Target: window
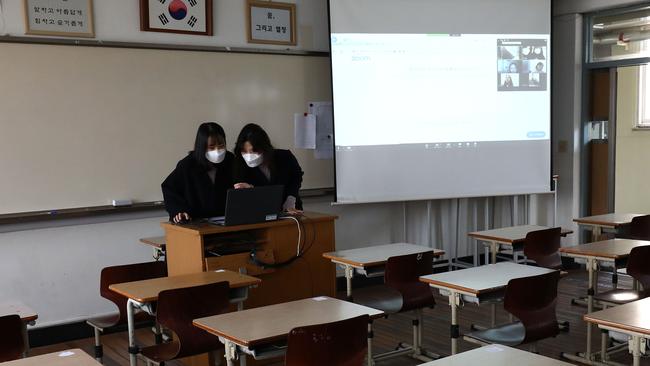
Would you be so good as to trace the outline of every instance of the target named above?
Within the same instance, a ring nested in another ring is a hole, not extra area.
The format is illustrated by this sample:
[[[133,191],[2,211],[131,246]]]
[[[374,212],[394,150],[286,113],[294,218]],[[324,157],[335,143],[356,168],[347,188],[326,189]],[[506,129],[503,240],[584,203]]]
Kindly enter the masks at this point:
[[[638,96],[639,94],[638,103],[638,119],[636,125],[637,128],[650,128],[650,70],[648,70],[648,65],[643,65],[639,67],[639,75]]]
[[[605,62],[650,57],[650,7],[646,6],[642,7],[630,8],[601,12],[588,16],[588,23],[590,27],[590,50],[588,62]]]

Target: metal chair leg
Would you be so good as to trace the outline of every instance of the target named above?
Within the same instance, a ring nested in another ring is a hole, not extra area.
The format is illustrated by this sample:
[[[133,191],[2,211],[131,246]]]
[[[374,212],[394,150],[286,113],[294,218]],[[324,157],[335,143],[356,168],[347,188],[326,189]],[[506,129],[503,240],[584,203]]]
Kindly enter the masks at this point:
[[[95,358],[98,362],[103,364],[103,346],[101,342],[101,333],[99,329],[98,328],[94,328],[95,343],[94,350],[94,354]]]

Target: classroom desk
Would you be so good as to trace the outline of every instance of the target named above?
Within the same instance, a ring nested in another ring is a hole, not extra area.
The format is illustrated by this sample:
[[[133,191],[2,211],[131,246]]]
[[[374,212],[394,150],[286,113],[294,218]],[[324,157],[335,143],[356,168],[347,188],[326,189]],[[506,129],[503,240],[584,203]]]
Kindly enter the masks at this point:
[[[550,228],[550,227],[536,225],[521,225],[515,226],[467,233],[469,237],[476,239],[477,243],[481,242],[488,246],[491,255],[490,259],[490,263],[496,263],[497,256],[500,246],[504,245],[512,247],[514,253],[515,246],[523,244],[524,241],[527,234],[532,231],[542,230]],[[570,230],[562,229],[561,236],[565,237],[573,232]]]
[[[300,246],[304,251],[303,255],[296,259],[297,245],[299,234],[297,223],[290,219],[285,219],[249,225],[225,226],[203,223],[192,223],[184,225],[175,225],[165,221],[161,224],[166,234],[166,259],[169,276],[195,273],[217,269],[227,269],[248,274],[262,279],[262,284],[251,290],[245,304],[246,308],[250,308],[323,295],[336,296],[335,269],[327,260],[322,257],[322,253],[335,250],[335,238],[334,223],[337,217],[331,215],[309,212],[305,212],[304,216],[300,217],[301,227],[300,234],[301,242]],[[210,246],[219,243],[221,249],[233,249],[233,243],[241,244],[243,240],[249,247],[243,249],[209,256]],[[251,254],[253,245],[257,261],[269,264],[268,266],[252,263]]]
[[[533,276],[551,272],[554,270],[533,266],[523,265],[510,262],[501,262],[493,264],[420,277],[421,281],[439,290],[442,295],[448,297],[451,308],[451,355],[456,354],[458,349],[457,341],[460,336],[458,321],[458,310],[463,299],[478,303],[502,298],[508,283],[511,279]],[[492,323],[494,323],[496,308],[493,304],[492,309]]]
[[[37,313],[30,308],[23,304],[15,302],[16,303],[0,303],[0,316],[12,315],[15,314],[19,315],[23,323],[22,334],[25,345],[25,357],[28,355],[30,346],[27,328],[28,325],[33,326],[38,317]]]
[[[564,256],[576,258],[580,258],[586,260],[586,265],[588,272],[587,311],[589,313],[593,312],[594,302],[593,297],[597,292],[597,279],[598,265],[602,263],[613,263],[615,267],[624,263],[633,248],[639,246],[650,245],[650,241],[623,239],[614,239],[578,245],[578,246],[566,247],[560,248],[560,253]],[[584,356],[569,354],[562,354],[567,358],[575,361],[582,362],[593,359],[592,346],[591,323],[587,323],[587,348]]]
[[[598,240],[602,234],[603,229],[612,229],[617,230],[622,226],[630,224],[633,218],[638,216],[642,216],[643,214],[610,213],[610,214],[599,215],[579,218],[572,220],[579,225],[591,228],[592,234],[592,240]]]
[[[538,366],[571,366],[571,364],[529,352],[501,345],[490,345],[482,347],[434,361],[422,364],[419,366],[456,366],[471,365],[492,366],[515,365]]]
[[[164,236],[159,237],[153,237],[141,238],[139,241],[144,244],[152,247],[153,251],[153,258],[157,261],[165,255],[166,241]]]
[[[79,349],[72,349],[63,351],[31,357],[18,360],[0,363],[0,365],[7,366],[41,366],[45,365],[50,366],[100,366],[101,364],[83,351]]]
[[[259,284],[261,280],[257,278],[226,270],[213,271],[179,276],[165,277],[110,285],[109,289],[119,294],[128,298],[127,305],[128,331],[129,345],[130,365],[135,366],[137,363],[136,356],[139,352],[137,345],[135,343],[135,326],[134,315],[136,308],[145,311],[153,315],[154,313],[151,308],[151,304],[158,300],[158,295],[161,291],[196,286],[220,282],[224,281],[228,281],[231,289],[231,302],[238,304],[238,309],[242,310],[242,305],[248,295],[248,288]]]
[[[351,300],[352,294],[352,280],[355,270],[359,273],[368,277],[381,276],[384,272],[384,267],[388,259],[393,256],[406,255],[433,251],[435,257],[440,257],[446,253],[442,250],[406,243],[395,243],[391,244],[360,248],[331,252],[323,253],[323,257],[342,267],[345,271],[347,294],[347,298]]]
[[[220,341],[225,345],[227,365],[232,366],[241,353],[249,354],[263,358],[263,352],[255,352],[265,346],[286,342],[289,332],[296,327],[333,322],[368,314],[372,320],[384,315],[382,311],[345,301],[323,296],[261,307],[237,312],[218,315],[194,320],[196,326],[214,335],[218,336]],[[280,348],[272,348],[271,357],[276,357],[282,355],[286,349]],[[368,365],[372,365],[371,337],[368,337]],[[370,335],[373,324],[369,323],[368,327]]]
[[[623,333],[631,336],[630,348],[633,358],[633,366],[640,366],[641,348],[641,338],[650,339],[650,298],[646,298],[641,300],[595,312],[584,315],[584,320],[590,324],[596,324],[601,329]]]

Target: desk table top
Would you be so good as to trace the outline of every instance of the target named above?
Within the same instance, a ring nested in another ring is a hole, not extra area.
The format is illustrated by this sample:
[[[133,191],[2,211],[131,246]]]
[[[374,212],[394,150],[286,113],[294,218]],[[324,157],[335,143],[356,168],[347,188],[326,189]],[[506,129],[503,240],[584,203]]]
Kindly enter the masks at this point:
[[[584,225],[595,226],[616,227],[627,224],[631,223],[633,218],[639,216],[643,216],[643,214],[615,213],[608,214],[598,215],[579,218],[574,219],[573,221],[579,224]]]
[[[306,299],[260,307],[241,311],[228,313],[194,320],[194,324],[210,333],[231,341],[238,345],[250,348],[256,345],[284,339],[293,328],[304,326],[340,321],[367,314],[372,318],[377,318],[383,316],[383,312],[379,310],[337,299],[328,297],[315,297]]]
[[[155,248],[160,249],[166,244],[166,239],[163,235],[159,237],[153,237],[141,238],[139,241],[144,244],[151,246]]]
[[[570,366],[571,364],[514,348],[498,345],[489,345],[430,362],[419,365],[422,366],[458,366],[471,365],[492,366],[515,365],[540,366]]]
[[[289,219],[279,219],[271,221],[253,224],[227,226],[212,224],[205,222],[194,222],[186,224],[174,224],[167,221],[161,223],[161,226],[167,231],[175,231],[193,235],[207,235],[250,230],[263,229],[285,226],[296,226],[296,221]],[[321,222],[334,221],[339,217],[333,215],[311,212],[304,212],[304,214],[295,217],[307,225]]]
[[[38,317],[37,313],[33,310],[27,306],[21,303],[15,302],[7,302],[5,303],[0,303],[0,316],[12,315],[13,314],[18,314],[24,322],[28,322],[35,321]]]
[[[63,351],[20,359],[18,360],[0,363],[0,365],[7,366],[41,366],[45,365],[50,366],[100,366],[101,364],[83,351],[79,349],[72,349]]]
[[[419,277],[421,281],[437,288],[457,291],[464,294],[475,295],[477,296],[482,294],[499,291],[505,288],[511,279],[540,275],[555,271],[550,269],[540,267],[518,264],[510,262],[499,262],[501,263],[492,264],[436,274]]]
[[[630,332],[646,336],[650,335],[650,298],[646,298],[641,300],[595,312],[584,315],[584,320],[598,325],[605,328],[619,330],[628,333]]]
[[[139,302],[144,303],[156,301],[159,293],[165,290],[197,286],[225,281],[229,282],[230,288],[240,288],[258,284],[262,281],[255,277],[250,276],[227,270],[218,270],[185,275],[165,277],[110,285],[109,289],[121,295]]]
[[[404,255],[433,251],[436,258],[445,254],[443,250],[406,243],[396,243],[392,244],[383,245],[360,248],[324,253],[322,256],[334,262],[346,264],[359,268],[368,267],[385,264],[390,257]]]
[[[488,241],[493,241],[504,244],[517,244],[523,242],[528,232],[548,229],[551,227],[535,225],[520,225],[518,226],[514,226],[488,230],[472,232],[468,233],[468,236],[476,239]],[[561,229],[561,235],[565,236],[574,232],[566,229]]]
[[[629,256],[630,253],[633,248],[640,246],[650,245],[650,241],[641,240],[623,239],[617,238],[613,239],[578,245],[577,246],[565,247],[560,248],[561,253],[569,257],[594,257],[600,259],[606,259],[613,260],[622,259]]]

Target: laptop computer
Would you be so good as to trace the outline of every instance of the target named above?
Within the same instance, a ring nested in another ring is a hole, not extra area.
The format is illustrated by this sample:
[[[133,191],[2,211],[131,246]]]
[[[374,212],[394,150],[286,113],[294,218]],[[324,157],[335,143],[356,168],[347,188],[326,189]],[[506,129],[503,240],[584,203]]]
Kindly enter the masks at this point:
[[[282,210],[283,185],[272,185],[243,189],[230,189],[227,193],[225,209],[225,216],[215,217],[207,219],[210,223],[227,226],[251,224],[277,220]]]

